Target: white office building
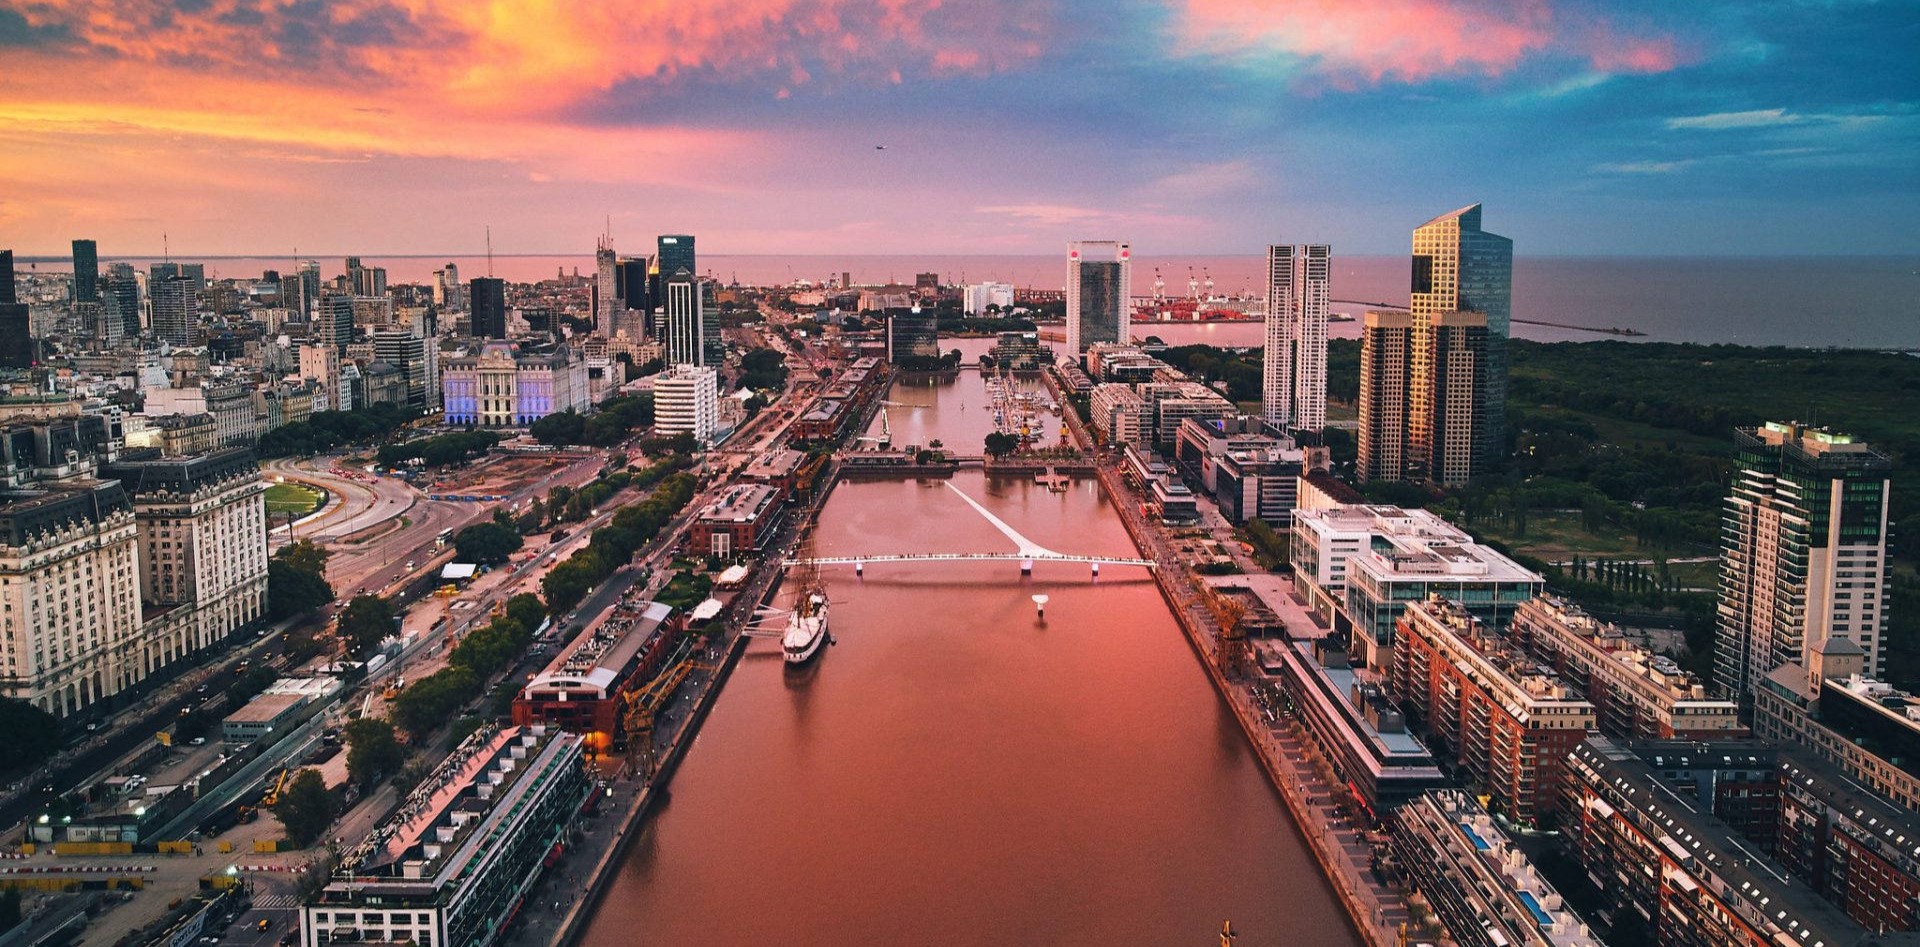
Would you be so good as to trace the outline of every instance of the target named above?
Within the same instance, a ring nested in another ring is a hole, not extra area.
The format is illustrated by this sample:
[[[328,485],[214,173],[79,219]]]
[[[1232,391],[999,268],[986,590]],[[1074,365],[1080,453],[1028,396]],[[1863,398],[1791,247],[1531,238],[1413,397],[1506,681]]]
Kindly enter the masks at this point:
[[[988,306],[998,306],[1003,312],[1012,308],[1014,304],[1014,287],[1008,283],[983,283],[964,287],[963,292],[963,311],[966,316],[977,316],[985,314]]]
[[[657,434],[669,436],[690,432],[703,445],[712,443],[718,426],[717,374],[713,368],[675,365],[654,379],[655,429]]]

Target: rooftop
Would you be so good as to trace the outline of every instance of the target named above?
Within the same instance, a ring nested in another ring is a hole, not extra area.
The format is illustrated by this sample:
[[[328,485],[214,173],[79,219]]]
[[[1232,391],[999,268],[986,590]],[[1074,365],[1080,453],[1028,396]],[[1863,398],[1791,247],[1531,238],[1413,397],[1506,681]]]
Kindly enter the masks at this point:
[[[1461,789],[1432,790],[1404,810],[1409,817],[1419,818],[1435,834],[1452,842],[1450,849],[1435,853],[1436,857],[1449,857],[1454,864],[1473,865],[1475,877],[1498,885],[1497,893],[1510,907],[1526,912],[1524,917],[1507,917],[1509,924],[1524,924],[1538,929],[1541,942],[1559,947],[1604,947],[1582,920],[1564,904],[1561,894],[1535,870],[1526,855],[1513,846],[1482,806]]]
[[[1409,603],[1405,620],[1410,627],[1443,630],[1442,647],[1457,648],[1481,683],[1508,703],[1508,710],[1523,720],[1529,710],[1553,703],[1574,710],[1584,707],[1589,714],[1593,706],[1575,689],[1559,678],[1552,668],[1537,661],[1504,636],[1490,630],[1460,604],[1436,595],[1422,601]]]
[[[651,601],[620,601],[604,612],[527,683],[526,691],[547,687],[575,687],[597,691],[603,698],[617,682],[628,664],[672,615],[671,606]]]
[[[1728,713],[1734,713],[1734,703],[1709,697],[1706,685],[1669,658],[1652,652],[1638,644],[1616,625],[1600,621],[1570,602],[1543,594],[1522,605],[1515,624],[1525,623],[1531,628],[1535,614],[1546,619],[1542,631],[1559,632],[1558,638],[1571,641],[1638,680],[1643,688],[1655,691],[1675,702],[1717,703],[1725,705]]]
[[[755,483],[733,485],[700,512],[699,520],[708,523],[726,522],[737,523],[751,523],[758,519],[769,505],[778,497],[779,490],[773,485]]]

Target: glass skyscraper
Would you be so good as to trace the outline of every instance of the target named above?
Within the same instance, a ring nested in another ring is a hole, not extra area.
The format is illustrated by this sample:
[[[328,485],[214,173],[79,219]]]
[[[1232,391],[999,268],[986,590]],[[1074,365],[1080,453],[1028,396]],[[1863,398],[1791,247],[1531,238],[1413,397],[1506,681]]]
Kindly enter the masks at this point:
[[[73,284],[73,301],[78,302],[99,302],[99,273],[96,241],[89,239],[77,239],[72,242],[72,254],[74,271]]]
[[[1068,351],[1075,357],[1085,354],[1092,344],[1126,342],[1129,324],[1130,249],[1128,244],[1114,241],[1080,241],[1069,244],[1066,321]],[[1089,260],[1089,252],[1112,253],[1113,260]]]
[[[1444,388],[1444,365],[1434,363],[1432,337],[1437,315],[1450,312],[1481,312],[1486,316],[1485,403],[1479,430],[1472,439],[1475,455],[1466,466],[1451,458],[1434,458],[1433,477],[1439,469],[1468,470],[1477,476],[1505,454],[1505,409],[1511,312],[1512,240],[1481,230],[1481,204],[1474,204],[1432,219],[1412,232],[1412,319],[1409,437],[1410,445],[1431,445],[1432,433],[1422,418],[1431,420],[1433,395]]]

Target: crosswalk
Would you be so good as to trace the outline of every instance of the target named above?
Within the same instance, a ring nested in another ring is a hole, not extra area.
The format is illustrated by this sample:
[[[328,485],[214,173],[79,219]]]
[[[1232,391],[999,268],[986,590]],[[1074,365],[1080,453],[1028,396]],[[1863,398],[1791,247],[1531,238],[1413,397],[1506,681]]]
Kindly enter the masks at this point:
[[[287,910],[299,907],[300,901],[297,895],[289,894],[275,894],[254,898],[253,903],[254,909],[265,910]]]

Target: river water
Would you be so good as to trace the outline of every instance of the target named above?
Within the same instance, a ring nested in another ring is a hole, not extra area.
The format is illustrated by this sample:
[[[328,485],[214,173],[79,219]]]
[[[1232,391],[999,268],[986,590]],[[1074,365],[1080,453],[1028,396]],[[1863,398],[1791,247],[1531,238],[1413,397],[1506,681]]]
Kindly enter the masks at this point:
[[[1212,944],[1228,918],[1247,944],[1353,945],[1357,940],[1281,802],[1151,583],[1138,569],[1108,566],[1096,583],[1085,565],[1042,564],[1025,580],[1014,562],[870,564],[861,580],[845,567],[827,572],[836,642],[803,671],[783,666],[776,642],[756,641],[738,666],[672,784],[672,796],[647,824],[592,922],[585,944],[982,945]],[[842,482],[821,513],[814,546],[818,555],[1009,550],[1012,543],[939,481]],[[1027,537],[1064,553],[1135,555],[1123,529],[1090,480],[1061,493],[968,470],[950,481]],[[928,407],[891,409],[896,440],[937,437],[970,453],[988,430],[983,380],[975,371],[931,387],[902,385],[888,399]],[[1049,595],[1044,622],[1036,616],[1035,594]]]

